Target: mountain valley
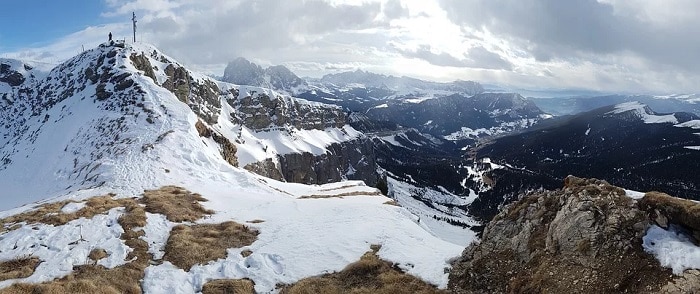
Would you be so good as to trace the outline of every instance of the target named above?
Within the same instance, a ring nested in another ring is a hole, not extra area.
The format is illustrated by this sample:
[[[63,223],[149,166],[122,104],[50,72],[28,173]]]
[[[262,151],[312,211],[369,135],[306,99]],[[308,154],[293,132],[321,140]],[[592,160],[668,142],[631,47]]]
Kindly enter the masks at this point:
[[[0,279],[0,293],[30,293],[38,291],[95,291],[97,281],[116,292],[204,293],[217,282],[261,293],[298,293],[300,287],[331,287],[339,292],[357,288],[347,282],[363,272],[356,267],[371,265],[374,291],[399,288],[399,279],[414,279],[412,291],[469,293],[523,291],[559,291],[569,282],[547,277],[545,267],[564,255],[616,275],[622,269],[595,263],[595,256],[610,246],[610,255],[627,254],[624,263],[650,265],[643,275],[668,275],[673,264],[658,264],[656,257],[663,248],[645,241],[659,227],[672,228],[676,237],[687,241],[681,227],[694,232],[693,202],[669,197],[645,209],[658,193],[635,192],[657,191],[687,199],[700,200],[700,183],[694,173],[700,166],[700,118],[694,110],[678,111],[678,97],[665,100],[664,114],[632,97],[608,100],[612,103],[589,109],[600,102],[592,102],[578,108],[521,96],[516,93],[489,92],[476,81],[442,83],[356,71],[328,75],[318,79],[302,79],[282,65],[263,68],[240,57],[227,65],[221,81],[191,70],[151,45],[117,41],[84,51],[47,72],[20,60],[0,59],[0,169],[3,229],[0,235],[0,260],[30,263],[31,272]],[[594,277],[581,291],[660,291],[667,283],[681,287],[682,280],[698,288],[700,280],[684,275],[696,265],[684,264],[674,278],[658,278],[615,286],[599,278],[603,273],[585,272]],[[188,261],[178,260],[176,238],[220,251]],[[567,214],[571,206],[592,215],[588,241],[565,239],[583,217]],[[492,247],[512,250],[496,253],[514,271],[502,274],[486,252]],[[690,219],[677,220],[663,209],[680,205]],[[103,276],[128,272],[132,279],[120,282]],[[534,268],[531,279],[513,277]],[[604,242],[615,236],[625,236],[615,245]],[[641,277],[620,274],[623,281]],[[634,230],[619,229],[624,224],[634,225]],[[690,97],[682,103],[695,105]]]

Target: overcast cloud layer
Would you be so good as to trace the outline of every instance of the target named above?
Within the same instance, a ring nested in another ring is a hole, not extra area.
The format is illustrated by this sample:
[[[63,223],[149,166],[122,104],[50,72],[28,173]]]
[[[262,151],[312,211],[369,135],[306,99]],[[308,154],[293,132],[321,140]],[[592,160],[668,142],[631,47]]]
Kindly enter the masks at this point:
[[[114,23],[103,27],[92,27],[65,37],[50,46],[2,55],[54,62],[79,52],[81,45],[93,46],[102,41],[110,30],[119,38],[129,38],[131,12],[135,11],[139,19],[138,40],[154,44],[167,54],[194,68],[210,74],[221,75],[227,62],[241,55],[264,66],[284,64],[300,75],[319,76],[326,73],[359,69],[394,75],[405,75],[434,80],[473,80],[525,88],[569,88],[638,93],[663,93],[700,92],[700,37],[700,0],[656,0],[636,1],[614,0],[487,0],[316,0],[294,1],[267,0],[107,0],[109,9],[102,16]]]

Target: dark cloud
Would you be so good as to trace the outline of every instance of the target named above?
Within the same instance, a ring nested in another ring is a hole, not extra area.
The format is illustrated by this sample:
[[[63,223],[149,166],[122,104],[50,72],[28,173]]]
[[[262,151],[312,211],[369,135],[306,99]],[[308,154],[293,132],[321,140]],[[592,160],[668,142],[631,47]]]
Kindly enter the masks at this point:
[[[434,53],[429,45],[423,45],[414,50],[404,50],[396,48],[404,57],[415,58],[424,60],[431,64],[438,66],[461,67],[468,68],[497,69],[512,70],[512,64],[497,54],[492,52],[481,46],[471,48],[463,58],[457,58],[445,52],[438,53]]]
[[[513,66],[510,62],[504,59],[504,58],[497,54],[488,50],[482,46],[477,46],[470,49],[467,54],[470,60],[469,67],[489,69],[497,69],[512,70]]]

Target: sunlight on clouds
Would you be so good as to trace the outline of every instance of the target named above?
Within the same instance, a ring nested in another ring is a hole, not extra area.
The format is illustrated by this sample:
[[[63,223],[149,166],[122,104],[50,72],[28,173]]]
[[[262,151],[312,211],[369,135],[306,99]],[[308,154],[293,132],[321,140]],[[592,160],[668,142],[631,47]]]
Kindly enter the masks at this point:
[[[696,81],[700,76],[694,65],[700,42],[691,37],[700,33],[700,19],[695,18],[700,2],[692,0],[652,0],[637,2],[610,0],[564,2],[536,0],[521,0],[516,3],[505,0],[476,1],[456,0],[309,0],[299,1],[253,0],[105,0],[108,10],[101,15],[112,24],[87,28],[62,38],[48,46],[2,53],[4,57],[19,57],[56,63],[79,52],[82,45],[92,47],[105,40],[107,32],[112,31],[116,38],[129,38],[131,34],[131,12],[135,11],[139,21],[137,35],[138,41],[151,43],[188,66],[213,75],[220,75],[227,62],[241,56],[266,66],[284,64],[301,75],[317,77],[326,73],[358,69],[444,81],[459,79],[531,87],[566,87],[634,91],[699,91]],[[540,21],[562,18],[561,11],[578,15],[576,21],[556,23],[561,27],[543,26]],[[602,21],[612,27],[595,27]]]

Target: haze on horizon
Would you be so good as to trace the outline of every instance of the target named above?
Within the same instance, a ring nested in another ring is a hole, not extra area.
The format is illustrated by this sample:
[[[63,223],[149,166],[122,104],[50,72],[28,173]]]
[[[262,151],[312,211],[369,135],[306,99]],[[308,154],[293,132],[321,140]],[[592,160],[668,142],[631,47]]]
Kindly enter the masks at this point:
[[[80,52],[83,44],[87,49],[105,41],[110,30],[119,39],[131,37],[131,12],[138,16],[138,41],[154,44],[166,53],[196,70],[220,76],[227,62],[242,56],[263,66],[283,64],[300,76],[318,77],[324,74],[360,69],[373,72],[441,81],[466,80],[524,88],[581,89],[610,92],[645,93],[683,93],[700,92],[700,58],[700,39],[695,38],[700,32],[700,2],[689,0],[650,0],[646,1],[596,0],[561,1],[557,0],[484,1],[472,0],[311,0],[305,1],[249,0],[133,0],[73,1],[47,5],[44,1],[29,0],[18,3],[3,3],[7,17],[0,21],[0,56],[38,62],[57,63]]]

